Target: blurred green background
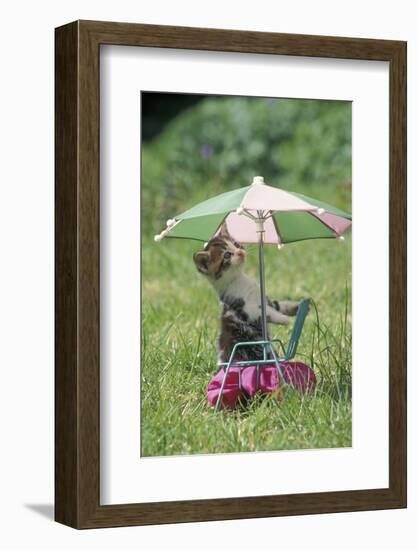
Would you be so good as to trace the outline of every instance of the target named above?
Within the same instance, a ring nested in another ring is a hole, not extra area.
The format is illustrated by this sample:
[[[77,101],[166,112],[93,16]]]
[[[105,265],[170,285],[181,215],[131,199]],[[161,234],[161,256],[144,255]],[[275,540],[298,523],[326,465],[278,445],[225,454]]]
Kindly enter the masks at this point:
[[[208,381],[216,369],[216,340],[218,336],[220,310],[217,298],[207,282],[197,273],[192,260],[192,253],[202,246],[198,242],[170,239],[155,244],[153,236],[165,227],[166,221],[200,201],[222,192],[250,184],[255,175],[263,175],[267,184],[306,194],[351,212],[351,102],[154,93],[142,93],[141,202],[141,314],[142,318],[141,395],[141,456],[351,446],[351,243],[349,235],[343,243],[336,240],[307,241],[286,246],[281,252],[271,245],[265,248],[267,294],[276,299],[311,297],[315,304],[305,326],[299,348],[299,358],[314,367],[318,380],[316,393],[308,398],[293,393],[280,403],[274,398],[252,402],[248,408],[214,414],[207,406],[205,392]],[[247,272],[258,277],[256,248],[248,247]],[[287,340],[291,327],[274,327],[271,335]]]

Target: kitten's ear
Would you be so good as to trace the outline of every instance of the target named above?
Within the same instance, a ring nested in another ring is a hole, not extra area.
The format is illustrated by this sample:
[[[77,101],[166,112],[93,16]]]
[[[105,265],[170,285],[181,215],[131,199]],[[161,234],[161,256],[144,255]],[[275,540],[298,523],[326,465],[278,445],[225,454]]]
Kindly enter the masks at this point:
[[[218,234],[220,236],[226,238],[231,238],[226,225],[227,224],[223,223]]]
[[[198,270],[202,273],[207,273],[208,271],[209,253],[204,251],[201,251],[194,253],[193,258],[194,261]]]

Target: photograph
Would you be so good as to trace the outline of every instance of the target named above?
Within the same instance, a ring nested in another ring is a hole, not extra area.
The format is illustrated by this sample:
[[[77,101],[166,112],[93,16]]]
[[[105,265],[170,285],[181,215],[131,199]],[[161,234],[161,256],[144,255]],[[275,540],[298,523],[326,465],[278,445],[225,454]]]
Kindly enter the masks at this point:
[[[141,90],[141,141],[140,145],[141,179],[140,214],[141,297],[140,420],[140,457],[344,448],[352,447],[352,101],[193,94]]]

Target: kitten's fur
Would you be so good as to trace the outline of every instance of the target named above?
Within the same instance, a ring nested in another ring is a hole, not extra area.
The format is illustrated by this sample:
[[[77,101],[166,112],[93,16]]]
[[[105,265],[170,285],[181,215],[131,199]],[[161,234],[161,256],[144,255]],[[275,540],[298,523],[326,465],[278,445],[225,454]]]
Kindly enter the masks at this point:
[[[219,234],[209,241],[205,246],[203,250],[195,253],[193,258],[199,272],[206,277],[216,290],[222,303],[221,330],[218,345],[219,361],[227,362],[234,346],[238,342],[256,340],[262,340],[261,306],[259,285],[243,272],[246,253],[242,246],[238,243],[228,234],[227,230],[224,225]],[[266,311],[268,323],[287,325],[291,317],[297,313],[298,302],[286,301],[277,302],[268,298]],[[263,354],[262,347],[254,345],[240,348],[238,357],[244,360],[261,359]]]

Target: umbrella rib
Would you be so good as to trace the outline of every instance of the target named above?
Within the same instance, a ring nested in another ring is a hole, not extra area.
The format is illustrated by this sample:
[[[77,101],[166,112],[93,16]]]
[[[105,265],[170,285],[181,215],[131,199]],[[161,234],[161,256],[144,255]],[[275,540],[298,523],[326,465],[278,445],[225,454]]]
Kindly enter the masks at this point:
[[[243,210],[242,214],[253,220],[258,219],[250,213],[247,209],[243,209]]]
[[[173,223],[160,232],[160,234],[155,236],[155,240],[161,240],[169,235],[170,232],[178,225],[183,221],[180,219],[175,219],[174,217]],[[159,237],[158,239],[156,238]]]

